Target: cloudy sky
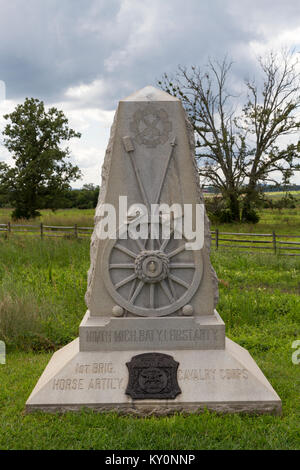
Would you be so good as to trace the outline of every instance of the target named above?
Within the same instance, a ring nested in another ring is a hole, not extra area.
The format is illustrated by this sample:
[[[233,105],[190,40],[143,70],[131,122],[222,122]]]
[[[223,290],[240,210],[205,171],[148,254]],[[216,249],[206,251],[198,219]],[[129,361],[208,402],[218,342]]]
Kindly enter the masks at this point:
[[[256,56],[270,49],[279,49],[283,46],[295,47],[296,54],[300,49],[300,0],[31,0],[0,0],[0,82],[0,132],[4,125],[3,114],[10,112],[27,97],[33,97],[43,100],[47,106],[53,105],[64,110],[73,128],[82,133],[82,138],[71,143],[72,159],[82,169],[83,179],[73,186],[80,187],[85,183],[100,184],[100,171],[109,134],[109,130],[118,101],[140,88],[150,84],[154,85],[164,72],[173,73],[178,65],[205,64],[208,57],[221,58],[226,54],[234,60],[233,77],[237,84],[256,73]],[[11,159],[0,142],[0,161],[11,163]]]

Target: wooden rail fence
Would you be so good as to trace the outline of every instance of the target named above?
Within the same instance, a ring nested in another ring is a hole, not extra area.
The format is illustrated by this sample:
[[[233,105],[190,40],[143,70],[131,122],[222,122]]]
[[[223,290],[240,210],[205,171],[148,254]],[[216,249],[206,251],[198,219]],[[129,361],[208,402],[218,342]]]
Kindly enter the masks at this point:
[[[211,232],[212,236],[212,247],[216,249],[231,248],[248,249],[252,250],[259,249],[266,252],[270,250],[274,253],[282,255],[295,256],[300,256],[300,235],[290,235],[276,234],[275,232],[262,234],[258,233],[240,233],[222,232],[217,229]],[[51,226],[43,224],[35,225],[8,224],[0,224],[0,234],[12,235],[14,233],[19,233],[35,235],[42,238],[47,237],[62,237],[68,239],[77,239],[90,238],[94,227],[81,227],[75,224],[74,226]]]
[[[42,238],[47,237],[51,237],[76,238],[89,238],[93,230],[93,227],[80,227],[76,224],[73,226],[52,226],[43,224],[35,225],[29,225],[13,224],[9,223],[7,224],[0,224],[0,233],[6,232],[7,234],[20,233],[26,234],[37,235]]]
[[[258,249],[263,250],[271,250],[276,254],[292,256],[300,256],[300,235],[292,235],[276,234],[275,232],[262,234],[258,233],[237,233],[221,232],[217,229],[212,232],[212,244],[216,249],[223,248],[235,248],[252,250]],[[233,236],[236,238],[228,238]]]

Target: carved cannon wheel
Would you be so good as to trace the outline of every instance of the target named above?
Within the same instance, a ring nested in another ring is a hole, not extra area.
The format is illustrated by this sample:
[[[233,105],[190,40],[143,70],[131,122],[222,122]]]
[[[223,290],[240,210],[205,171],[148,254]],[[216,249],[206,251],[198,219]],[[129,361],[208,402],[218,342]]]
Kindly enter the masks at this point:
[[[176,239],[173,232],[170,239],[145,240],[141,239],[134,240],[130,238],[114,240],[109,240],[104,251],[103,260],[103,275],[105,284],[110,294],[116,303],[128,312],[140,316],[164,316],[169,315],[177,311],[187,304],[195,293],[199,285],[203,271],[202,256],[195,256],[195,252],[185,248],[186,239]]]

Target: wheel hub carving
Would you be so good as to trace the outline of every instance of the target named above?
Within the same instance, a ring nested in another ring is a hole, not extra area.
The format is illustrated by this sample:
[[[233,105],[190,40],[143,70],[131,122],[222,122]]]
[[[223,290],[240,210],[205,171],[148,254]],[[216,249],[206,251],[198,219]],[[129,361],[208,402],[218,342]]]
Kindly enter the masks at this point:
[[[147,251],[143,251],[136,257],[135,262],[135,271],[137,275],[138,279],[147,283],[155,283],[159,282],[163,280],[168,276],[169,268],[169,259],[166,254],[161,251],[153,251],[149,250]]]

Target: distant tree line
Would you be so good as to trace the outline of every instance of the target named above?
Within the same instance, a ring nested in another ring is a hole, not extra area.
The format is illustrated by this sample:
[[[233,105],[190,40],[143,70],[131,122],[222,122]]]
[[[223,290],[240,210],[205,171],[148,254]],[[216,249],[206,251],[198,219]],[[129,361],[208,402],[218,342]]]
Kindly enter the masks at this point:
[[[266,185],[261,187],[261,190],[264,192],[281,192],[286,191],[284,192],[296,191],[300,191],[300,185],[296,185],[296,184],[294,185],[289,185],[285,186],[277,185],[279,186],[270,185]]]
[[[59,196],[56,201],[56,209],[74,208],[83,209],[91,209],[96,207],[98,199],[99,191],[99,187],[92,184],[86,184],[80,189],[75,189],[69,188],[62,192]],[[11,207],[10,196],[8,192],[4,193],[0,193],[0,207]],[[53,209],[52,207],[47,207],[47,204],[44,204],[43,207],[39,207],[39,209],[44,209],[48,208]]]
[[[286,186],[278,185],[260,185],[258,189],[263,193],[270,192],[285,192],[296,191],[300,191],[300,185],[294,184],[290,184],[292,185],[284,185]],[[219,192],[218,189],[213,186],[203,186],[203,191],[206,193],[216,194]]]
[[[96,207],[97,205],[99,193],[99,187],[92,184],[86,184],[80,189],[70,189],[64,193],[63,209],[64,208],[92,209]]]

